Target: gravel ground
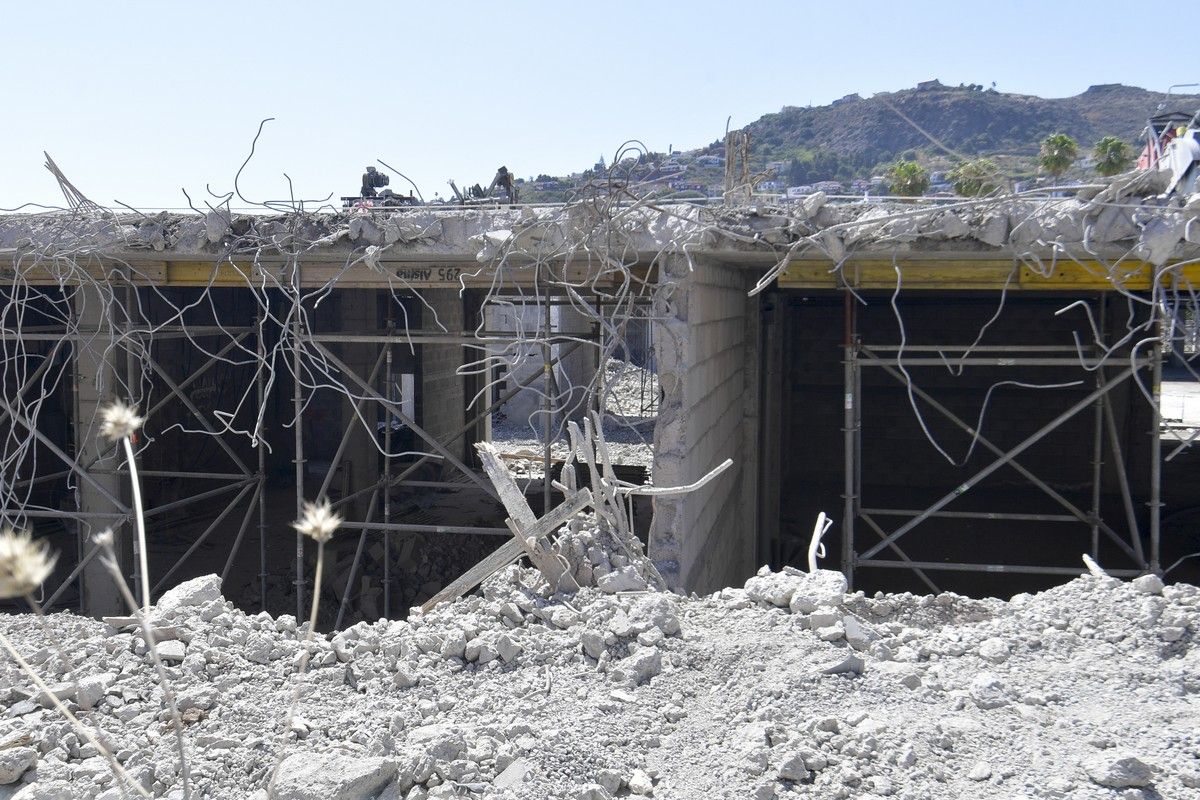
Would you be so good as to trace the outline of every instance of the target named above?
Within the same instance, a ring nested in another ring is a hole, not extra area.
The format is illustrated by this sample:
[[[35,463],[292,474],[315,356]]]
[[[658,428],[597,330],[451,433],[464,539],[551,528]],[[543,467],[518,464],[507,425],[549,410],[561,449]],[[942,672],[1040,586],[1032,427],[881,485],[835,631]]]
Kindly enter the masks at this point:
[[[481,593],[401,622],[363,623],[330,639],[317,634],[273,797],[309,800],[468,798],[603,800],[610,797],[700,798],[1137,799],[1200,797],[1200,589],[1086,576],[1041,594],[1006,601],[937,596],[845,594],[839,573],[762,573],[741,587],[698,599],[646,591],[609,594],[591,588],[550,598],[535,573],[513,567],[489,580]],[[245,616],[220,597],[215,576],[188,581],[167,593],[153,612],[185,722],[196,797],[259,799],[278,753],[304,636],[291,617]],[[52,639],[31,615],[0,616],[0,628],[154,796],[182,796],[174,742],[141,636],[64,612],[47,619]],[[0,798],[119,798],[105,762],[40,698],[10,659],[0,661]]]

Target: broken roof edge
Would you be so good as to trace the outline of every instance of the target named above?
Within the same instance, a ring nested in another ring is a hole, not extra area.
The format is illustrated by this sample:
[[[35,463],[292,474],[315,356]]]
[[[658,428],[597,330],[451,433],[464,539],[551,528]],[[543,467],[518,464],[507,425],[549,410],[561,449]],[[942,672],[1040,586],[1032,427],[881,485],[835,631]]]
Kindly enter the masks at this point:
[[[220,262],[255,257],[279,262],[297,257],[304,261],[403,265],[408,263],[487,264],[501,258],[516,263],[593,257],[599,252],[619,254],[624,263],[647,263],[664,254],[683,252],[749,267],[799,260],[840,262],[857,257],[953,258],[987,260],[1018,259],[1139,259],[1159,267],[1175,261],[1200,257],[1200,231],[1193,240],[1192,222],[1200,215],[1200,201],[1160,197],[1162,173],[1144,172],[1119,176],[1105,188],[1094,187],[1083,196],[1008,195],[941,204],[889,202],[833,203],[821,192],[784,204],[712,206],[641,201],[625,206],[612,203],[577,203],[558,207],[422,208],[391,212],[264,215],[234,214],[221,210],[190,214],[163,212],[151,215],[100,211],[0,215],[0,256],[18,261],[29,255]]]

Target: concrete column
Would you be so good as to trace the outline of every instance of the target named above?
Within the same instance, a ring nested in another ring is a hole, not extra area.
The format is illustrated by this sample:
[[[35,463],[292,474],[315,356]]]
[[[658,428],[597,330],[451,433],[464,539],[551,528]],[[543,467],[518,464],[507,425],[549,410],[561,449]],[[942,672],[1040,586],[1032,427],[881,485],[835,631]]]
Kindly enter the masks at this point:
[[[755,416],[747,411],[758,377],[747,373],[746,356],[755,346],[756,333],[748,331],[748,314],[746,277],[736,269],[699,257],[690,272],[686,261],[674,255],[660,261],[660,281],[675,283],[669,300],[656,300],[655,346],[660,381],[664,394],[655,430],[654,484],[665,486],[691,483],[730,457],[734,465],[702,489],[678,498],[655,498],[649,553],[670,585],[689,591],[705,592],[738,583],[753,573],[757,551],[754,517],[746,503],[755,486],[745,487],[747,465],[753,466],[747,452],[756,440],[747,434],[748,423],[756,425]]]
[[[420,425],[440,442],[446,443],[466,422],[465,408],[466,400],[464,378],[456,372],[464,360],[464,347],[458,343],[421,345],[421,374],[418,379],[421,414]],[[430,289],[421,291],[424,299],[437,313],[436,322],[429,308],[423,309],[423,329],[428,331],[445,330],[456,334],[462,332],[464,323],[463,302],[456,289]],[[448,446],[449,450],[460,458],[467,458],[464,438]]]
[[[114,399],[116,370],[124,368],[124,351],[104,349],[113,341],[113,322],[107,301],[94,287],[82,285],[74,298],[74,308],[80,333],[74,352],[75,398],[74,434],[76,460],[81,464],[90,463],[103,452],[108,452],[108,458],[96,464],[108,474],[91,473],[91,477],[114,497],[126,502],[128,487],[122,485],[122,477],[113,473],[123,457],[99,437],[99,409]],[[95,558],[83,570],[81,576],[84,611],[93,616],[115,615],[128,612],[110,573]],[[78,527],[80,558],[90,550],[89,535],[111,524],[114,530],[114,547],[123,569],[132,553],[132,526],[113,519],[83,517]],[[75,478],[79,512],[84,514],[95,512],[116,512],[120,510],[100,491],[88,482]]]
[[[555,371],[558,392],[561,398],[557,404],[566,410],[568,419],[579,422],[588,414],[587,396],[589,387],[596,388],[596,372],[600,368],[598,349],[593,345],[582,345],[559,362]],[[594,325],[594,318],[569,306],[556,306],[553,313],[555,332],[591,336]],[[554,346],[554,356],[558,356],[569,344]]]

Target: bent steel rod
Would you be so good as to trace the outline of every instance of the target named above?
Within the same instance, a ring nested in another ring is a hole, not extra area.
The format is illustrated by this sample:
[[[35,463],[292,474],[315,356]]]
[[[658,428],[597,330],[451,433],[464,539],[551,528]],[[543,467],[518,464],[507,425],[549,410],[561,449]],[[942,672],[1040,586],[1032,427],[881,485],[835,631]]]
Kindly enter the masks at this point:
[[[862,555],[862,559],[870,559],[890,543],[899,539],[928,517],[932,513],[940,510],[1000,468],[1010,463],[1017,457],[1111,389],[1126,380],[1134,373],[1136,365],[1125,368],[1108,387],[1096,389],[1083,399],[1073,405],[998,459],[985,467],[954,490],[937,501],[923,514],[911,520],[888,535],[884,541],[875,545]]]

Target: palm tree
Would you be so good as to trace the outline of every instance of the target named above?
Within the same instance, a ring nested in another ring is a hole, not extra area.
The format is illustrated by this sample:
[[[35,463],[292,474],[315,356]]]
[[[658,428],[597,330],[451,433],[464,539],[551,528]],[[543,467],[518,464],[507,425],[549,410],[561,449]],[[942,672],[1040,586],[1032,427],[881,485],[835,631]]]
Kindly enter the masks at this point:
[[[962,162],[949,172],[948,176],[956,193],[962,196],[973,197],[991,194],[1000,186],[1001,178],[998,166],[989,158],[979,158],[974,160]]]
[[[1096,172],[1105,177],[1110,177],[1124,171],[1129,165],[1131,154],[1129,146],[1126,142],[1114,136],[1109,135],[1102,138],[1094,144],[1093,155]]]
[[[1042,142],[1039,157],[1039,163],[1041,168],[1052,176],[1057,184],[1057,179],[1069,169],[1077,157],[1078,146],[1075,140],[1067,134],[1061,133],[1056,133],[1049,136]]]
[[[890,190],[894,195],[912,197],[923,195],[929,189],[930,181],[928,172],[915,161],[907,160],[894,162],[887,174],[890,185]]]

